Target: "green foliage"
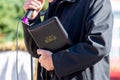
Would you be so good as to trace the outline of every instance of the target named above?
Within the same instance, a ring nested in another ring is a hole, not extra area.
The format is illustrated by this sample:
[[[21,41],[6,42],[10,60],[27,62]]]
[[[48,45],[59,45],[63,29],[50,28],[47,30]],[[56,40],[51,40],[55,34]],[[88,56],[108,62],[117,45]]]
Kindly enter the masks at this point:
[[[24,13],[23,8],[22,10],[23,1],[21,0],[0,0],[0,34],[2,35],[2,39],[0,39],[0,42],[10,41],[15,40],[16,36],[15,38],[16,34],[15,35],[16,32],[16,28],[19,18],[21,18]],[[19,35],[20,39],[22,36],[22,30],[20,30]]]
[[[43,10],[46,10],[48,7],[48,0],[45,0],[45,6],[44,4]]]
[[[24,12],[23,7],[24,0],[0,0],[0,43],[8,41],[14,41],[16,38],[16,30],[18,23],[19,20],[24,16]],[[22,25],[20,22],[18,35],[19,39],[22,39],[23,38]],[[46,1],[44,8],[42,9],[47,9],[47,2]]]

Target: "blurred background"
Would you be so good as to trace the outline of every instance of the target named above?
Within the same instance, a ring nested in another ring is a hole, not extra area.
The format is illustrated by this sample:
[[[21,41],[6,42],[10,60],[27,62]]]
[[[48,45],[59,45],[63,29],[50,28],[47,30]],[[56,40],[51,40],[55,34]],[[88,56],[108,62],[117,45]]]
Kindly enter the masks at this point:
[[[110,54],[110,65],[111,63],[110,68],[110,74],[111,80],[120,80],[120,0],[111,0],[112,7],[114,18],[113,33],[112,44],[112,48]]]
[[[19,77],[19,80],[31,80],[31,75],[33,75],[33,79],[36,80],[36,79],[37,59],[31,57],[26,50],[23,37],[23,33],[22,28],[21,19],[24,15],[25,11],[24,13],[23,6],[24,0],[0,0],[0,80],[17,80]],[[110,79],[113,80],[120,80],[120,0],[111,0],[112,8],[114,16],[114,24],[113,31],[112,48],[110,54]],[[48,3],[47,0],[44,6],[43,10],[46,10],[48,6],[47,7]],[[17,25],[18,27],[18,34],[17,31]],[[18,39],[15,38],[18,37]],[[16,46],[17,44],[17,48]]]

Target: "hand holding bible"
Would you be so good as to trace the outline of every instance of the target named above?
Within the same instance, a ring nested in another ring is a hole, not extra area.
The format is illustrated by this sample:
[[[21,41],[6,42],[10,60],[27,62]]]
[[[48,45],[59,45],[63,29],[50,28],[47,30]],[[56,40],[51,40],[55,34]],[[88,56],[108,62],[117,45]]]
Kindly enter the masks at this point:
[[[37,52],[38,55],[40,55],[39,60],[40,63],[42,67],[44,67],[47,71],[51,71],[55,69],[54,68],[52,58],[52,52],[51,52],[47,50],[38,49]]]

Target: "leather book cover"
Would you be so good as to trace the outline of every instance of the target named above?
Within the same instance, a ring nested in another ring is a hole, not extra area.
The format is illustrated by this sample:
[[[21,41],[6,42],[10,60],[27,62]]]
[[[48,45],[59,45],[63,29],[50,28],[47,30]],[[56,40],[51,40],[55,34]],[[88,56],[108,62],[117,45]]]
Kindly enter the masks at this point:
[[[71,43],[65,30],[57,17],[53,17],[49,19],[40,23],[41,24],[36,25],[31,28],[28,29],[29,32],[34,40],[36,44],[39,48],[49,50],[53,52],[58,52],[56,51],[67,49],[69,46],[70,48]]]

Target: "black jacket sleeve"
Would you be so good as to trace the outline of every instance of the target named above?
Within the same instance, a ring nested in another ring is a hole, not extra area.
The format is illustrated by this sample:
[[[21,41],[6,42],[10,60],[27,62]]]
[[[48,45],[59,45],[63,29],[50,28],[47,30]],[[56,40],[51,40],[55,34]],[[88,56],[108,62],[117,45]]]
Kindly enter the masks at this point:
[[[28,31],[28,28],[31,27],[32,27],[37,24],[41,22],[40,18],[40,14],[33,20],[29,21],[29,24],[27,25],[23,23],[23,29],[24,35],[24,39],[27,50],[30,54],[32,57],[36,57],[37,59],[38,56],[36,51],[38,48],[31,36]]]
[[[75,72],[86,69],[87,68],[92,66],[98,62],[104,57],[109,55],[111,44],[113,20],[113,14],[112,16],[111,6],[109,0],[92,0],[91,5],[90,3],[87,19],[85,26],[87,30],[86,37],[85,41],[81,43],[80,41],[78,44],[74,45],[67,50],[60,51],[52,55],[54,67],[55,67],[55,72],[59,78],[60,77],[66,76]]]

